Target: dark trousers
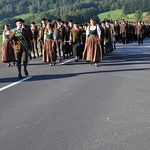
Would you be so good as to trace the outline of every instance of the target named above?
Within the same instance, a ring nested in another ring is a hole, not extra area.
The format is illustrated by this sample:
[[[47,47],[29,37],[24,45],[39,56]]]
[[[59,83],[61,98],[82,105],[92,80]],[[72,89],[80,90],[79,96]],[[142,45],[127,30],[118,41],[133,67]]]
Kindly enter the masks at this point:
[[[24,72],[27,72],[27,68],[28,56],[28,51],[26,50],[15,50],[14,52],[17,64],[18,74],[19,75],[21,75],[21,63],[23,60]]]
[[[64,57],[63,44],[63,40],[62,39],[58,39],[57,41],[56,39],[56,44],[57,56],[58,56],[60,61],[61,61],[61,56],[63,55]]]
[[[81,52],[81,47],[80,43],[73,43],[73,56],[77,58],[80,56]]]
[[[139,44],[143,44],[143,35],[141,34],[137,34],[138,45]]]
[[[126,33],[122,33],[121,36],[122,34],[122,43],[125,44],[126,44]]]

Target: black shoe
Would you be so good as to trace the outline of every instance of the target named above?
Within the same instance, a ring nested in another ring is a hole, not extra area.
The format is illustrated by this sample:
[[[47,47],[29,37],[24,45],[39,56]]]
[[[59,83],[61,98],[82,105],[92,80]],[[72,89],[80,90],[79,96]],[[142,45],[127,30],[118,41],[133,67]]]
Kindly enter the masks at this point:
[[[78,59],[75,59],[75,62],[78,62]]]
[[[12,65],[9,63],[8,62],[7,67],[10,67]]]
[[[21,74],[19,74],[18,77],[18,79],[22,79],[23,78]]]
[[[35,56],[32,58],[35,59],[37,57]]]
[[[32,60],[32,56],[30,55],[29,54],[29,59]]]
[[[30,75],[29,74],[27,70],[24,71],[25,75],[26,76]]]
[[[39,58],[39,54],[37,54],[38,59]]]

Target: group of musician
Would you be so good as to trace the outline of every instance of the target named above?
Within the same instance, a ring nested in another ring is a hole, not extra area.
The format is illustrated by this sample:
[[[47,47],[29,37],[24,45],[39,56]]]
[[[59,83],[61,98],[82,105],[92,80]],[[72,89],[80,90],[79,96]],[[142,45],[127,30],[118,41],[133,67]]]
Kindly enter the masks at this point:
[[[10,29],[8,24],[5,25],[3,33],[2,52],[2,62],[6,62],[8,67],[10,66],[12,61],[17,66],[18,72],[18,78],[20,79],[22,78],[21,67],[21,63],[23,62],[25,76],[29,76],[28,75],[27,67],[28,59],[34,59],[38,57],[42,57],[42,62],[48,62],[50,66],[55,65],[58,61],[60,62],[68,58],[74,57],[75,62],[78,62],[80,60],[84,60],[88,62],[92,65],[97,66],[100,61],[102,61],[103,57],[111,52],[116,49],[116,43],[120,43],[125,44],[133,42],[137,42],[139,45],[143,43],[143,39],[150,36],[150,25],[141,21],[135,22],[130,22],[123,20],[119,22],[116,20],[107,20],[100,22],[92,18],[87,22],[83,24],[79,24],[79,23],[71,20],[67,22],[64,21],[59,18],[55,20],[48,19],[42,18],[40,24],[33,22],[32,21],[30,25],[26,25],[25,20],[21,19],[18,19],[15,21],[16,25],[16,29]]]

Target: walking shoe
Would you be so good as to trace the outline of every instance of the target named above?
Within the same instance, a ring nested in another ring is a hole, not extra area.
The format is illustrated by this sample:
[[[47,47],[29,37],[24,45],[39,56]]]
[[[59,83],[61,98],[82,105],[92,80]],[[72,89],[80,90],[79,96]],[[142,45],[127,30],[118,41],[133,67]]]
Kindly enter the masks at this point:
[[[29,74],[27,70],[24,71],[25,75],[26,76],[30,75]]]
[[[98,67],[98,63],[95,63],[95,66]]]
[[[18,79],[22,79],[22,75],[20,73],[18,76]]]
[[[7,67],[10,67],[12,65],[9,63],[8,62]]]

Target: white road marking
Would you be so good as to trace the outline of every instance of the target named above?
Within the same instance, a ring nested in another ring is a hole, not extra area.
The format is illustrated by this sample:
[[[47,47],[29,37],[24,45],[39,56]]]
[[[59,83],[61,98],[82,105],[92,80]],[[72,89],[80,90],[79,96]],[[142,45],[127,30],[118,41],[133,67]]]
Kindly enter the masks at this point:
[[[59,65],[63,65],[76,59],[74,58],[72,59],[70,59],[61,63],[59,63]]]
[[[0,92],[11,87],[20,83],[29,79],[33,77],[34,76],[31,76],[24,78],[18,81],[8,85],[1,88],[0,87]]]
[[[8,85],[1,88],[0,87],[0,92],[9,88],[20,83],[29,79],[33,77],[34,76],[28,76],[30,77],[23,78],[23,79]],[[70,59],[61,63],[57,64],[59,65],[63,65],[74,60],[75,58],[71,59]]]

